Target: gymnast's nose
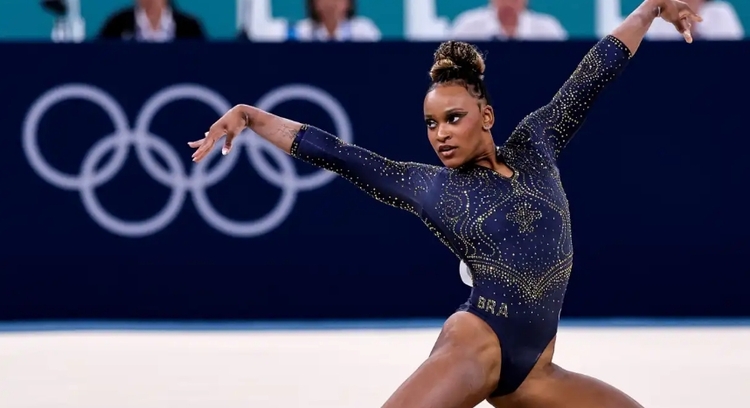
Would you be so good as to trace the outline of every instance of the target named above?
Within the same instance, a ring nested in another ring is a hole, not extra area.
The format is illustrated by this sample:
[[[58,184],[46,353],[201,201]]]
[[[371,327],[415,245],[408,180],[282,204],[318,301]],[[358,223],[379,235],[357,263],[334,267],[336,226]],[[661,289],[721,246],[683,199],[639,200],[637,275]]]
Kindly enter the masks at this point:
[[[450,139],[451,138],[451,134],[448,129],[444,126],[442,126],[438,128],[437,136],[437,140],[442,143],[443,143]]]

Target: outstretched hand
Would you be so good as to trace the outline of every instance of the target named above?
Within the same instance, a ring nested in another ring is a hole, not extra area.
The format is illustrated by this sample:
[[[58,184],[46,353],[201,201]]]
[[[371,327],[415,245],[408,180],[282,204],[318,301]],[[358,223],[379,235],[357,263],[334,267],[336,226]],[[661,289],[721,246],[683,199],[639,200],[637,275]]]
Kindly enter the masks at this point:
[[[697,14],[684,2],[676,0],[662,0],[660,8],[660,17],[666,21],[674,25],[678,32],[682,34],[686,42],[692,43],[693,39],[691,30],[693,23],[703,22],[702,18]]]
[[[192,156],[193,162],[199,162],[205,158],[212,150],[218,141],[225,137],[224,144],[222,148],[222,154],[225,155],[229,153],[231,149],[233,140],[244,130],[247,125],[247,120],[245,115],[240,108],[236,106],[226,113],[210,127],[209,131],[204,134],[204,138],[187,144],[192,148],[197,149]]]

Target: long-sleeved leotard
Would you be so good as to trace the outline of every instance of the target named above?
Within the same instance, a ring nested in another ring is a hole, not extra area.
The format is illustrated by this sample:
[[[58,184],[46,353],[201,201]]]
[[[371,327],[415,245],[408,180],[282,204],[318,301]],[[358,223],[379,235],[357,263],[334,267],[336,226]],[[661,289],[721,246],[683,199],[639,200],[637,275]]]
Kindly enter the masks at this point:
[[[497,151],[500,160],[513,170],[513,177],[507,178],[486,167],[468,165],[455,169],[412,163],[392,161],[359,147],[347,143],[314,127],[304,126],[298,134],[291,150],[292,155],[311,164],[336,172],[382,202],[414,213],[472,270],[474,285],[470,299],[460,308],[483,318],[497,334],[502,347],[502,374],[495,395],[509,394],[521,384],[557,331],[562,304],[572,266],[573,252],[569,208],[556,165],[557,156],[582,125],[594,101],[607,84],[614,80],[626,65],[631,53],[621,41],[608,35],[591,49],[571,76],[548,104],[524,118],[509,138]]]

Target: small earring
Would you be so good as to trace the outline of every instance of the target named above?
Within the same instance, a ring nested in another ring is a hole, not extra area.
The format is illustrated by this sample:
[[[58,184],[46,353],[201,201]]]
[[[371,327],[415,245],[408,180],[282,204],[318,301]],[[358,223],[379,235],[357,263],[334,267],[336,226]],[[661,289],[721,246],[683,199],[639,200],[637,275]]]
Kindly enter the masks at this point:
[[[483,129],[486,131],[490,130],[490,126],[489,125],[485,125],[484,124]]]

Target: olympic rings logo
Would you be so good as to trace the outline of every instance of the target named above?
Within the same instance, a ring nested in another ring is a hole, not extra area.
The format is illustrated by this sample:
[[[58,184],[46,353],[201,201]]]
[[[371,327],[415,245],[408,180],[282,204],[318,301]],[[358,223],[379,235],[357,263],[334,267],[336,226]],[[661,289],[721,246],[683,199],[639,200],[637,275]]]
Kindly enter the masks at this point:
[[[255,237],[265,234],[279,226],[293,210],[298,192],[318,189],[331,181],[336,175],[323,169],[305,176],[298,174],[292,158],[249,130],[236,139],[232,155],[225,156],[209,170],[207,160],[192,165],[189,174],[175,149],[164,140],[150,131],[151,121],[159,110],[171,102],[188,99],[203,102],[222,116],[232,106],[223,96],[204,86],[193,84],[179,84],[165,88],[151,97],[138,114],[132,130],[121,105],[105,91],[87,84],[66,84],[47,91],[33,103],[23,123],[22,146],[30,165],[41,178],[60,189],[77,191],[87,212],[97,224],[111,233],[127,237],[142,237],[154,234],[167,227],[179,214],[189,193],[198,212],[205,221],[216,230],[233,237]],[[107,113],[114,125],[115,131],[97,141],[86,153],[78,174],[67,174],[51,166],[42,155],[39,145],[38,130],[41,119],[52,106],[70,99],[82,99],[98,105]],[[131,147],[146,172],[160,184],[172,190],[165,206],[150,218],[141,220],[123,220],[113,215],[104,208],[96,194],[96,189],[110,181],[124,166]],[[243,148],[252,166],[262,178],[282,191],[281,198],[270,212],[255,220],[233,220],[218,212],[209,200],[207,189],[224,179],[240,159]],[[353,137],[350,119],[341,104],[324,90],[307,85],[291,84],[274,89],[265,95],[254,105],[268,112],[285,101],[304,100],[321,106],[332,118],[337,135],[346,142],[352,142]],[[278,164],[277,168],[271,165],[262,153],[263,149]],[[166,168],[156,160],[154,154],[160,156],[166,164]],[[112,156],[106,163],[100,165],[109,152]],[[210,155],[219,154],[217,148]]]

